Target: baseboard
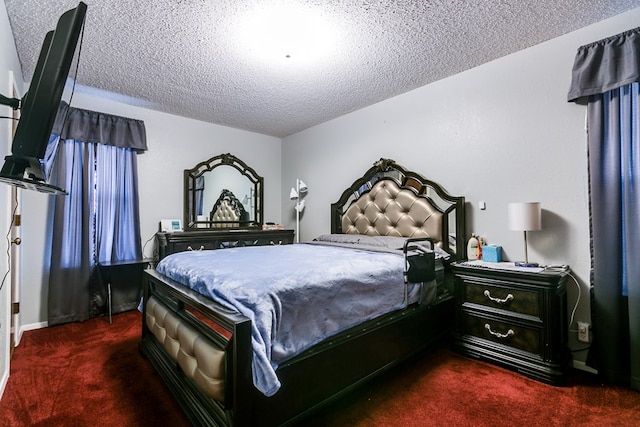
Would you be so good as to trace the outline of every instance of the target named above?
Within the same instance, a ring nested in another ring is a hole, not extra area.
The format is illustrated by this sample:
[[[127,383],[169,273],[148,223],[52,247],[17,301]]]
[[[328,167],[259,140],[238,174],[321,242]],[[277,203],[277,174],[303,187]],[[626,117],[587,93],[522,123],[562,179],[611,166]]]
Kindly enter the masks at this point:
[[[6,386],[8,382],[9,376],[9,369],[7,369],[7,372],[3,373],[2,377],[0,380],[0,400],[1,400],[5,390]]]
[[[31,324],[23,325],[19,328],[19,332],[16,337],[15,347],[16,346],[17,347],[24,332],[32,330],[40,329],[45,328],[48,326],[48,322],[38,322],[40,323],[35,323]]]
[[[14,335],[14,344],[13,342],[14,347],[18,347],[18,346],[20,343],[22,336],[22,331],[18,328],[17,332],[13,326],[11,329],[11,331]]]
[[[582,370],[593,374],[598,374],[597,370],[586,365],[587,364],[583,361],[573,359],[573,367],[576,369]]]

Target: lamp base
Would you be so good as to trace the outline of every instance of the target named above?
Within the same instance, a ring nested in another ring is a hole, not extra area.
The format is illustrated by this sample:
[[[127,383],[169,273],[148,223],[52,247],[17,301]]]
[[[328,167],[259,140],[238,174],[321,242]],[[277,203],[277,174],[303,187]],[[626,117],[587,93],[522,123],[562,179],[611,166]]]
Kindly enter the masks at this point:
[[[534,263],[519,261],[514,263],[516,265],[514,266],[523,267],[539,267],[539,265],[538,263]]]

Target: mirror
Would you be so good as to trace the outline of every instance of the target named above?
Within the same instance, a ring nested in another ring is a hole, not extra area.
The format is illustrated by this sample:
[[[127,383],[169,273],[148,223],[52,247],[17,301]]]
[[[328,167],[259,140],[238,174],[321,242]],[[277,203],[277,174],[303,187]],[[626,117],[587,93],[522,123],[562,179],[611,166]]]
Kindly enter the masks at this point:
[[[184,219],[185,229],[252,228],[261,227],[263,222],[263,177],[259,176],[254,170],[232,154],[227,153],[219,155],[200,163],[193,168],[184,171]]]

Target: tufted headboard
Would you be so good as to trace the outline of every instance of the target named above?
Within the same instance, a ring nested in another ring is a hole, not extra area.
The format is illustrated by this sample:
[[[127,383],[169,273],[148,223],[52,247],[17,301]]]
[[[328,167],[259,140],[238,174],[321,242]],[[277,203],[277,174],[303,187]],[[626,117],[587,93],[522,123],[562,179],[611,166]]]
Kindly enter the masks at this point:
[[[427,179],[415,172],[407,171],[390,159],[380,159],[366,173],[343,192],[339,200],[331,205],[332,215],[332,233],[412,237],[428,237],[434,240],[437,245],[451,254],[454,260],[466,259],[465,202],[464,197],[451,196],[438,184]]]
[[[210,221],[213,227],[220,228],[237,227],[248,220],[248,214],[241,203],[232,192],[226,189],[223,189],[218,199],[214,204],[210,213]]]

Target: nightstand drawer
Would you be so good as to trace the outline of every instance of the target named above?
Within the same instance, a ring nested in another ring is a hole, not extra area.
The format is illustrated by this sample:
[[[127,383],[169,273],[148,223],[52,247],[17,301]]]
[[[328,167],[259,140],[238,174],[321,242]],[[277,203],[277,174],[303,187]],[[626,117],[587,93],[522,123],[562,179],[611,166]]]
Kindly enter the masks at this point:
[[[540,292],[535,290],[519,289],[513,286],[509,287],[509,283],[502,284],[498,283],[494,284],[482,283],[465,279],[464,288],[463,304],[467,302],[489,307],[502,309],[539,318],[541,317],[540,297]]]
[[[529,326],[515,325],[507,321],[502,321],[485,318],[467,313],[463,313],[461,317],[461,331],[462,335],[469,335],[531,353],[542,355],[542,333],[541,329]]]

